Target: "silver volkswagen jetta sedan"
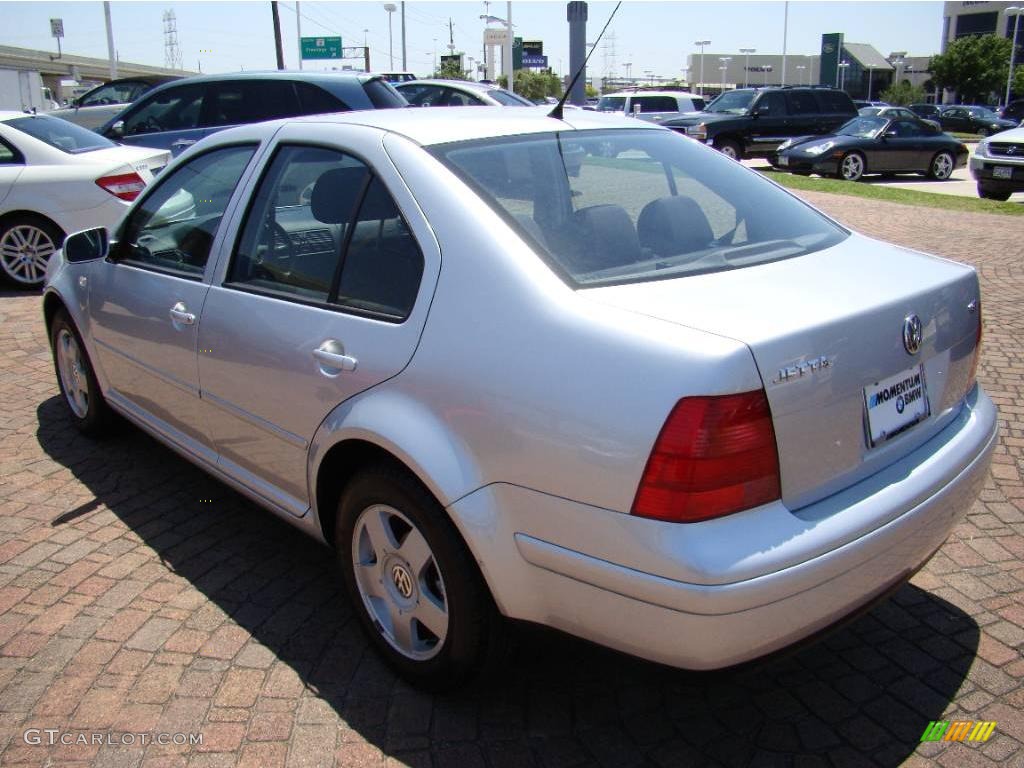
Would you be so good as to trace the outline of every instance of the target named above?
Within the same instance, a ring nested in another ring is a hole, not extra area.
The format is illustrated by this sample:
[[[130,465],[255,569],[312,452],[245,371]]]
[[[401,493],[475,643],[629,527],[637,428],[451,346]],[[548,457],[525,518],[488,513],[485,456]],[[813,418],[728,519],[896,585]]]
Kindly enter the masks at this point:
[[[247,126],[217,134],[185,153],[140,197],[109,241],[103,229],[73,235],[49,267],[44,306],[60,387],[76,425],[98,435],[116,412],[271,511],[336,547],[343,579],[364,627],[383,656],[406,677],[426,687],[453,686],[476,672],[502,635],[501,616],[538,622],[647,659],[697,670],[727,666],[777,650],[838,621],[904,581],[938,549],[981,489],[997,434],[995,407],[976,382],[981,326],[980,285],[972,268],[856,235],[765,179],[700,144],[654,125],[574,110],[558,120],[535,108],[482,108],[468,112],[412,110],[312,117]]]

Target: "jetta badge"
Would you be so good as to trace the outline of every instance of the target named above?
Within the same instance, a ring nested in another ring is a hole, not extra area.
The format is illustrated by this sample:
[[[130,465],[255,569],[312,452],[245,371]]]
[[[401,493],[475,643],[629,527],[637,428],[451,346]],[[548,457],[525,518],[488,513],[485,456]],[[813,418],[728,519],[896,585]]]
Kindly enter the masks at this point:
[[[903,332],[903,344],[908,354],[914,355],[919,351],[922,339],[922,325],[919,317],[915,314],[910,314],[904,319]]]

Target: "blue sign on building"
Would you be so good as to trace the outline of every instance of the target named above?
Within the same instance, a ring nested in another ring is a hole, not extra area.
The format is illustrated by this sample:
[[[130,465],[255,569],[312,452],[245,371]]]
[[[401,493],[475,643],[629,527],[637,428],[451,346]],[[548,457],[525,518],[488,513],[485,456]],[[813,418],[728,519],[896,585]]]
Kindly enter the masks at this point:
[[[522,66],[525,68],[548,68],[548,56],[544,55],[533,55],[525,53],[522,56]]]

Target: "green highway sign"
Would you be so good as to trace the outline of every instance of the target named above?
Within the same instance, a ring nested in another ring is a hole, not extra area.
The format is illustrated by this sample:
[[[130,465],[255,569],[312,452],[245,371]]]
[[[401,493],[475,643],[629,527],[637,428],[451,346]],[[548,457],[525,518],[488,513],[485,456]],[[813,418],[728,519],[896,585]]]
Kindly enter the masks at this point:
[[[342,37],[301,37],[301,55],[302,59],[342,59]]]

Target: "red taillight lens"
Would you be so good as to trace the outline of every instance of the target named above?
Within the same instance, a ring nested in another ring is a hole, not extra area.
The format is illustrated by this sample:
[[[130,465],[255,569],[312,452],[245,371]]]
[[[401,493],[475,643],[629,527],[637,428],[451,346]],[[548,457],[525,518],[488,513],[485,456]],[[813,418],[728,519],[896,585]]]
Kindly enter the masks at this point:
[[[145,182],[138,174],[134,173],[116,175],[98,178],[95,183],[109,193],[122,200],[133,201],[145,187]]]
[[[650,456],[634,500],[631,514],[675,522],[695,522],[726,515],[775,500],[781,497],[778,457],[770,411],[764,390],[758,390],[737,395],[684,398],[676,404],[663,427]]]

